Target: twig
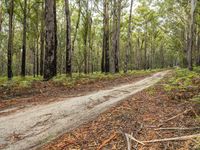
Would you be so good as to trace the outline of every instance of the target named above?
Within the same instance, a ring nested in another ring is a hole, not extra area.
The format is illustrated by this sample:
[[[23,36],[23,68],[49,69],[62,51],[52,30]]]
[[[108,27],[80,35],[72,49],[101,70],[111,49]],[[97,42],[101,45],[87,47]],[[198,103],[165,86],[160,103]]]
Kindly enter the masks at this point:
[[[192,135],[184,136],[172,138],[159,139],[147,141],[140,141],[143,143],[153,143],[160,142],[173,141],[177,141],[186,140],[194,138],[200,137],[200,134],[196,134]]]
[[[125,133],[126,137],[130,138],[131,140],[136,141],[136,142],[141,144],[144,145],[146,145],[144,143],[138,140],[129,134]]]
[[[160,125],[159,123],[159,127],[163,125],[163,124],[168,122],[176,118],[189,112],[190,111],[192,110],[190,109],[189,109],[185,110],[185,111],[178,114],[166,120],[164,120]]]
[[[200,127],[186,128],[170,127],[172,128],[160,128],[154,129],[155,131],[164,130],[199,130],[200,128]]]
[[[104,141],[103,142],[97,149],[98,150],[100,150],[108,143],[114,138],[115,138],[117,134],[116,133],[116,132],[110,136],[109,139],[108,139]]]
[[[131,142],[128,136],[125,134],[126,139],[127,143],[127,149],[130,150],[131,150]]]
[[[187,140],[190,139],[200,137],[200,134],[196,134],[192,135],[184,136],[172,138],[158,139],[147,141],[140,141],[131,136],[132,135],[126,134],[129,138],[137,142],[138,143],[143,144],[141,145],[145,145],[145,143],[153,143],[160,142],[175,141]]]

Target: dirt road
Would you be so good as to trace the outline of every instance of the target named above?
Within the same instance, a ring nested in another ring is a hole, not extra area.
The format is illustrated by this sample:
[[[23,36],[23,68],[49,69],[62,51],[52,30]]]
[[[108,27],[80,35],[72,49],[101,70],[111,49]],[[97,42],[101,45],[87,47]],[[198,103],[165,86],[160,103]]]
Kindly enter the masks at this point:
[[[6,116],[0,118],[0,149],[20,150],[27,149],[33,149],[44,143],[48,142],[64,132],[73,128],[77,127],[81,124],[90,120],[96,117],[103,112],[117,103],[131,96],[136,93],[145,89],[153,85],[162,79],[169,71],[163,71],[165,72],[160,72],[153,75],[137,82],[117,87],[111,88],[113,89],[99,91],[85,96],[78,97],[67,99],[64,101],[55,102],[47,105],[36,106],[31,108],[24,109],[17,113]]]

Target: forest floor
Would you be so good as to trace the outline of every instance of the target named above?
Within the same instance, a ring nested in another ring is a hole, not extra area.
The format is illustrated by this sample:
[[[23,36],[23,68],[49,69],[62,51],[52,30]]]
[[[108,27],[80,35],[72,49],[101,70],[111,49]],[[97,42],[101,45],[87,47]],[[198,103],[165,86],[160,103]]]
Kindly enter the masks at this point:
[[[14,108],[13,106],[21,107],[30,101],[26,101],[19,103],[18,100],[13,104],[11,108],[6,105],[2,105],[3,111],[2,116],[0,116],[0,122],[4,122],[0,126],[0,130],[5,126],[10,129],[0,132],[5,134],[9,133],[6,139],[7,146],[4,137],[0,135],[0,149],[12,148],[17,149],[19,146],[21,150],[25,141],[26,147],[28,143],[29,148],[35,148],[34,142],[31,144],[33,134],[37,138],[42,135],[43,139],[37,140],[37,144],[42,144],[54,139],[56,139],[38,148],[38,150],[82,150],[101,150],[112,149],[123,150],[128,148],[127,143],[131,143],[131,149],[150,150],[162,150],[166,149],[173,150],[178,149],[183,150],[200,148],[200,138],[180,141],[179,140],[171,141],[140,144],[134,141],[128,142],[126,134],[130,135],[140,141],[144,141],[192,135],[200,134],[200,86],[200,69],[191,72],[181,69],[170,71],[163,79],[164,74],[158,74],[153,77],[148,77],[153,73],[149,73],[147,79],[144,74],[134,78],[126,76],[110,80],[110,79],[92,83],[85,84],[91,91],[95,91],[95,86],[99,92],[87,95],[89,90],[79,90],[83,92],[76,98],[70,98],[72,103],[76,103],[75,107],[71,107],[70,102],[64,101],[62,96],[57,103],[53,98],[42,103],[31,101],[31,105],[39,105],[33,108],[33,107],[20,110],[22,112],[7,113]],[[142,86],[148,89],[139,92],[136,90]],[[93,101],[100,91],[101,98],[96,101]],[[32,122],[32,126],[25,123],[36,118],[36,122]],[[54,130],[62,127],[62,133]],[[76,118],[77,114],[81,116],[78,123]],[[111,96],[105,95],[108,91],[112,93]],[[18,124],[8,126],[14,121]],[[71,97],[81,92],[74,92]],[[107,92],[101,94],[101,89]],[[28,127],[26,128],[20,128],[21,125]],[[20,121],[15,119],[20,117],[22,120]],[[114,106],[117,101],[122,101]],[[20,132],[27,129],[26,133]],[[52,131],[57,133],[50,135]],[[117,88],[112,90],[113,85]],[[154,83],[155,85],[147,88]],[[20,116],[26,116],[22,119]],[[62,135],[57,137],[58,133]],[[57,123],[61,126],[56,126]],[[113,81],[120,81],[117,83]],[[52,118],[52,111],[54,115]],[[48,138],[43,138],[47,136],[48,134]],[[72,110],[71,112],[66,110]],[[160,82],[158,81],[163,78]],[[138,93],[133,93],[137,91]]]
[[[8,115],[8,114],[0,117],[0,132],[1,134],[0,139],[1,149],[13,149],[17,150],[34,148],[41,144],[45,143],[68,130],[70,130],[78,126],[83,123],[91,120],[117,103],[131,96],[136,93],[153,85],[162,79],[169,71],[162,71],[164,72],[159,72],[153,75],[140,80],[139,81],[116,86],[109,89],[103,90],[96,92],[91,93],[84,96],[80,96],[72,98],[69,98],[65,100],[51,103],[44,105],[40,105],[33,107],[27,108]]]
[[[52,80],[47,82],[42,81],[41,77],[37,78],[28,77],[23,79],[23,78],[16,77],[11,81],[7,81],[7,78],[0,78],[0,116],[8,114],[24,108],[42,104],[47,104],[51,102],[64,100],[68,98],[84,95],[92,92],[110,88],[116,86],[137,81],[151,75],[156,72],[161,70],[153,70],[149,71],[134,71],[127,74],[117,74],[113,75],[113,74],[106,75],[100,74],[79,75],[75,74],[72,78],[64,76],[59,76]],[[11,111],[3,111],[8,109],[9,107]]]
[[[183,140],[177,139],[173,141],[146,143],[143,145],[127,138],[126,134],[130,135],[139,141],[144,141],[169,138],[180,137],[191,135],[195,135],[200,133],[200,74],[199,70],[191,73],[185,70],[178,70],[170,72],[163,80],[152,87],[142,91],[136,94],[130,98],[122,102],[103,113],[96,119],[82,125],[78,128],[70,131],[51,142],[38,149],[39,150],[108,150],[124,150],[128,148],[128,142],[131,149],[138,150],[196,150],[200,149],[200,138]]]

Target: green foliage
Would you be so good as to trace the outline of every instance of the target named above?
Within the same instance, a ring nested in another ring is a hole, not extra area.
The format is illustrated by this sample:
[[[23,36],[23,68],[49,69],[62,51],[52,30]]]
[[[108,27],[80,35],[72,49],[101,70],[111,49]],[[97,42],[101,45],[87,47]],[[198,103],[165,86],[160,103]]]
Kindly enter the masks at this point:
[[[188,69],[176,69],[174,75],[173,73],[173,77],[172,77],[168,80],[168,84],[165,85],[165,90],[167,91],[171,91],[175,89],[185,90],[190,86],[197,86],[193,84],[193,79],[198,78],[200,78],[200,76],[198,72],[199,68],[195,68],[195,70],[193,71],[188,71]]]
[[[115,74],[110,74],[112,73],[106,74],[104,74],[100,72],[95,72],[92,74],[86,74],[80,73],[82,74],[75,73],[70,77],[65,75],[61,75],[54,77],[52,81],[57,85],[70,86],[70,87],[75,85],[77,84],[81,84],[90,83],[101,80],[111,80],[125,76],[138,76],[147,75],[156,72],[160,71],[158,70],[160,69],[157,69],[153,70],[145,70],[147,71],[141,70],[133,71],[129,71],[128,74],[125,74],[122,72]]]
[[[0,86],[10,88],[16,87],[21,88],[27,88],[32,86],[32,82],[33,83],[36,81],[42,81],[42,77],[40,77],[34,78],[30,76],[22,77],[19,76],[15,77],[11,80],[10,81],[6,78],[8,77],[0,77]]]
[[[65,74],[54,77],[50,82],[54,82],[52,83],[56,86],[63,86],[72,87],[78,84],[85,84],[90,83],[101,80],[112,80],[125,76],[138,76],[147,75],[158,71],[160,70],[156,69],[154,70],[149,70],[143,71],[145,70],[130,71],[126,74],[122,72],[121,72],[117,74],[113,74],[109,73],[110,74],[106,74],[99,72],[95,72],[92,74],[77,73],[73,73],[73,76],[71,77],[65,75]],[[18,76],[17,76],[10,80],[10,81],[6,78],[8,77],[0,77],[0,87],[9,88],[31,88],[33,83],[36,82],[42,82],[43,78],[40,76],[35,78],[31,76],[22,77]]]

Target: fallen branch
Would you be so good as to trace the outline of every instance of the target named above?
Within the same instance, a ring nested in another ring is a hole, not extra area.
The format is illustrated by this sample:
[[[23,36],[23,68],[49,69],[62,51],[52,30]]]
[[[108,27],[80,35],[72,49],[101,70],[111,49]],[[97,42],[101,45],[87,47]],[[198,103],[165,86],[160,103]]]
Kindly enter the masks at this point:
[[[126,137],[127,137],[134,141],[143,145],[146,145],[144,143],[138,140],[129,134],[125,133]]]
[[[186,128],[170,127],[172,128],[160,128],[154,129],[155,131],[164,130],[199,130],[200,128],[200,127]]]
[[[192,135],[184,136],[172,138],[158,139],[147,141],[140,141],[136,139],[130,135],[128,134],[124,134],[126,135],[131,139],[137,142],[138,143],[143,144],[141,145],[145,145],[145,143],[153,143],[162,142],[173,141],[177,141],[188,140],[194,138],[200,137],[200,134],[196,134]]]
[[[192,135],[184,136],[172,138],[159,139],[147,141],[141,141],[144,143],[154,143],[159,142],[174,141],[189,140],[190,139],[200,137],[200,134],[196,134]]]
[[[164,120],[160,125],[159,123],[159,127],[163,125],[163,124],[175,119],[176,118],[183,115],[189,113],[187,112],[191,111],[191,109],[189,109],[185,110],[185,111],[178,114],[166,120]]]
[[[131,150],[131,141],[129,137],[128,137],[126,133],[125,135],[127,142],[127,149],[130,150]],[[132,136],[132,135],[131,134],[131,136]]]
[[[115,138],[117,134],[116,133],[116,132],[110,136],[109,139],[106,140],[102,142],[102,144],[96,149],[99,150],[100,150],[108,143],[114,138]]]

